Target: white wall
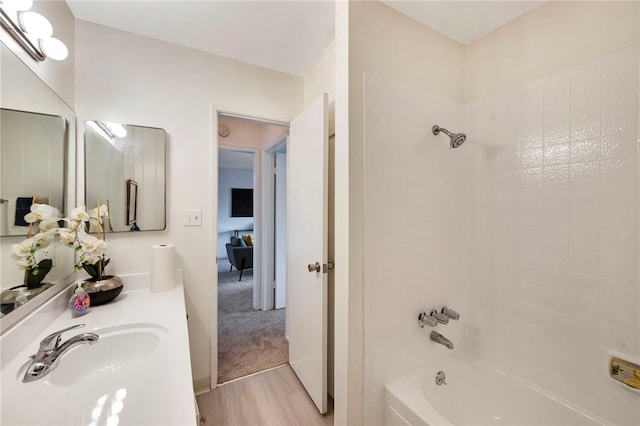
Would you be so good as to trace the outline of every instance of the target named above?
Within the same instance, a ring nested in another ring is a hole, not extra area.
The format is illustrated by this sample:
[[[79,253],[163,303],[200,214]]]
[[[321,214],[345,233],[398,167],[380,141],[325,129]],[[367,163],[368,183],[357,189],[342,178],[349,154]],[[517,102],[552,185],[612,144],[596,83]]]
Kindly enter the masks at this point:
[[[225,168],[218,168],[218,258],[228,258],[227,254],[225,244],[230,242],[230,237],[234,235],[234,230],[253,230],[254,218],[245,218],[231,217],[231,188],[253,188],[253,170]],[[239,235],[244,235],[249,234],[246,232]],[[256,210],[254,205],[254,212]]]
[[[214,148],[217,135],[214,107],[247,115],[288,121],[303,108],[303,83],[301,78],[267,70],[239,62],[81,21],[76,21],[77,65],[76,74],[77,112],[79,117],[115,121],[164,128],[167,132],[168,143],[167,218],[167,231],[130,234],[116,234],[110,237],[113,272],[119,274],[148,271],[150,267],[150,245],[162,242],[176,243],[177,267],[183,267],[194,380],[204,382],[210,375],[211,345],[211,316],[216,315],[217,295],[211,289],[215,279],[215,243],[217,232],[212,223],[217,202],[217,152]],[[203,208],[203,227],[182,227],[182,209]]]
[[[328,93],[328,101],[330,105],[335,99],[335,46],[331,46],[327,51],[323,57],[310,73],[304,78],[304,102],[305,106],[309,105],[324,93]]]

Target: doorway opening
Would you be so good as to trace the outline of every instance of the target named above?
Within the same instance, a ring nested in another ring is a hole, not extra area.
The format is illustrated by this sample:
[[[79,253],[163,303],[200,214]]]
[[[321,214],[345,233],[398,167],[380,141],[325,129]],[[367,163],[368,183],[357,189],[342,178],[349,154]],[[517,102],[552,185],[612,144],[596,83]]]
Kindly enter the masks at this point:
[[[219,131],[218,146],[218,289],[218,345],[218,372],[216,382],[219,384],[288,363],[288,343],[285,337],[285,308],[275,309],[272,302],[275,292],[275,263],[275,234],[273,230],[274,212],[265,213],[265,209],[274,205],[273,194],[272,179],[265,179],[264,174],[272,171],[263,164],[273,155],[265,150],[285,138],[289,126],[239,117],[219,113],[218,118]]]

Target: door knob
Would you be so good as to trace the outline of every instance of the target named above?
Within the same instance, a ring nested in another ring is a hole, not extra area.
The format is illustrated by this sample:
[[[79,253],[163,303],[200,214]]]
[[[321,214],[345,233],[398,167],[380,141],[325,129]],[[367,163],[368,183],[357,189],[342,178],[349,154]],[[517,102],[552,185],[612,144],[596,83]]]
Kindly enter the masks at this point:
[[[320,272],[321,270],[321,266],[319,262],[314,263],[316,264],[309,264],[308,267],[308,271],[311,272]]]

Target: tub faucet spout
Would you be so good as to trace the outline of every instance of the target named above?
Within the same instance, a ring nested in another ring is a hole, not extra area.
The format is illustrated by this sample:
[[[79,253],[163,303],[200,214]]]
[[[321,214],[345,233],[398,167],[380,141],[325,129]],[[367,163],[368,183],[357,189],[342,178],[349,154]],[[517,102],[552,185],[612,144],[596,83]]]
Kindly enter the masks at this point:
[[[433,330],[430,335],[430,340],[440,344],[446,347],[451,350],[455,348],[452,342],[444,336],[437,332],[437,331]]]

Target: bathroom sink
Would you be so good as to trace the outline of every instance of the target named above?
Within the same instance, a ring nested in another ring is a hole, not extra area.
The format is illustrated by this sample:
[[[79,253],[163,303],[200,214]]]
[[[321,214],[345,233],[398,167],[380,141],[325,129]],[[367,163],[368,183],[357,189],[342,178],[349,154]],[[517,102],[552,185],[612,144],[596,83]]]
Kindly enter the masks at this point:
[[[95,381],[114,380],[124,374],[133,374],[138,367],[143,367],[156,350],[160,347],[168,331],[163,327],[153,324],[131,324],[129,325],[105,328],[90,331],[99,336],[99,340],[93,345],[80,345],[70,350],[62,356],[56,368],[41,380],[51,385],[67,387],[80,384],[84,386]],[[18,373],[18,380],[22,380],[26,364]]]

